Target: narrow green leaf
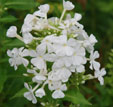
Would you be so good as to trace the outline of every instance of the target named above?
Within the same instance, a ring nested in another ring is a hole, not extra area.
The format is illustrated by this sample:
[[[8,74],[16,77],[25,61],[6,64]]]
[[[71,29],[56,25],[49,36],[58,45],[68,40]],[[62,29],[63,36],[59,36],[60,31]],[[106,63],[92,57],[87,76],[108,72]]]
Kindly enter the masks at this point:
[[[7,78],[7,75],[5,70],[3,70],[0,68],[1,69],[0,74],[0,91],[1,93],[5,82]]]
[[[26,89],[24,88],[19,91],[12,97],[10,98],[13,99],[19,97],[23,97],[24,92],[26,92]]]
[[[13,16],[9,15],[10,16],[7,16],[0,18],[0,22],[8,23],[9,22],[13,22],[17,20],[17,18]]]
[[[22,10],[26,10],[31,9],[37,6],[36,5],[37,3],[33,1],[35,0],[8,0],[5,4],[6,7],[9,8]]]
[[[75,104],[82,104],[86,105],[90,105],[92,104],[88,102],[81,93],[77,90],[70,90],[68,91],[67,91],[65,95],[66,95],[64,99],[64,100],[69,101]]]

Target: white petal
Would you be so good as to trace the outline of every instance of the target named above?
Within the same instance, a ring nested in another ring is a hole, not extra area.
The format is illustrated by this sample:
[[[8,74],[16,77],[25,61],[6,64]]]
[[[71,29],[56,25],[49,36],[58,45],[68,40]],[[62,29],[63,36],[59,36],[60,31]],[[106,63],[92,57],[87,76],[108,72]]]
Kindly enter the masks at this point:
[[[34,11],[33,15],[41,17],[46,17],[46,13],[40,11],[40,10],[35,12]]]
[[[105,68],[102,68],[101,70],[101,74],[102,76],[106,75],[106,73]]]
[[[23,56],[29,56],[29,50],[25,49],[24,49],[22,53],[21,51],[21,56],[25,57]]]
[[[27,72],[30,73],[35,74],[36,76],[37,72],[34,70],[28,69]]]
[[[57,56],[54,54],[45,54],[44,57],[45,60],[50,62],[54,62],[56,60]]]
[[[33,94],[34,93],[29,92],[25,92],[27,93],[24,93],[24,97],[28,99],[30,102],[31,100],[34,105],[35,103],[36,105],[37,101],[35,97]]]
[[[82,15],[78,13],[75,13],[74,19],[77,21],[80,21],[82,17]]]
[[[68,46],[65,48],[66,54],[67,56],[71,56],[74,52],[74,49]]]
[[[29,24],[34,20],[35,16],[31,14],[27,14],[24,20],[24,23],[28,25]]]
[[[22,62],[25,67],[29,64],[29,61],[27,60],[28,59],[22,58]]]
[[[97,41],[94,35],[92,33],[89,38],[90,43],[93,44],[97,43]]]
[[[27,83],[24,83],[25,88],[29,90],[29,87]]]
[[[57,90],[53,92],[52,97],[55,99],[60,98],[64,98],[65,95],[64,94],[61,90]]]
[[[30,50],[29,53],[31,57],[37,57],[38,56],[36,51],[34,50]]]
[[[8,50],[7,53],[8,56],[11,57],[13,56],[10,50]]]
[[[73,2],[63,0],[63,3],[64,9],[68,10],[72,10],[75,6],[71,3]]]
[[[95,61],[93,61],[93,66],[95,70],[99,70],[100,68],[100,63]]]
[[[73,56],[72,59],[73,65],[78,65],[83,64],[81,63],[85,60],[80,56]]]
[[[82,73],[80,72],[85,72],[85,69],[83,65],[78,66],[76,68],[77,72]]]
[[[32,100],[32,96],[30,92],[25,92],[24,95],[24,97],[28,99],[30,102]]]
[[[12,37],[12,38],[17,36],[17,30],[16,26],[11,26],[7,31],[7,35],[6,33],[7,37]]]
[[[93,53],[93,57],[94,59],[99,58],[99,54],[98,51],[96,51]]]
[[[38,74],[36,76],[32,78],[33,82],[43,81],[46,80],[46,77],[42,75]]]
[[[101,85],[104,85],[104,81],[103,77],[99,77],[98,80],[99,80]]]
[[[44,95],[45,97],[45,92],[43,88],[39,88],[41,89],[38,89],[35,93],[36,96],[42,98]]]
[[[38,54],[40,55],[44,55],[46,51],[46,44],[44,43],[40,43],[42,44],[38,45],[36,49]]]
[[[42,12],[47,13],[49,10],[49,5],[47,4],[43,4],[45,5],[41,5],[38,7]]]
[[[46,67],[46,65],[43,59],[38,57],[39,58],[33,58],[31,59],[31,63],[39,69],[45,69]]]
[[[28,44],[32,42],[33,38],[34,37],[30,34],[32,33],[23,33],[23,39],[25,44]]]
[[[60,89],[63,91],[66,91],[67,89],[67,88],[66,84],[63,84]]]

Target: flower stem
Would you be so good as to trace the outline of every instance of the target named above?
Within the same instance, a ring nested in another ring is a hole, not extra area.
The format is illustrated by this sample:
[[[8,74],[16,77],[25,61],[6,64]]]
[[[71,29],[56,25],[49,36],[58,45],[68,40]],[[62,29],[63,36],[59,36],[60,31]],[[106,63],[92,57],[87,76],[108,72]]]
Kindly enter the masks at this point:
[[[33,89],[32,91],[34,92],[39,86],[41,84],[37,84]]]
[[[23,38],[21,36],[17,35],[16,34],[16,38],[23,42]]]
[[[60,24],[63,18],[66,11],[66,9],[64,9],[60,18],[59,24]]]

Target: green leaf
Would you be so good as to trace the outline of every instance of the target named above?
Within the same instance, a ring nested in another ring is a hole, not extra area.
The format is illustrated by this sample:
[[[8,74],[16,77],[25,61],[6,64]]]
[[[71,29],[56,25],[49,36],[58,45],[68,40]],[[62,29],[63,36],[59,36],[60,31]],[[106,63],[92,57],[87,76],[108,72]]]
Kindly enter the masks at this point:
[[[5,70],[2,70],[2,68],[0,68],[1,69],[0,74],[0,91],[1,93],[5,82],[7,78],[7,75]]]
[[[24,88],[19,91],[12,97],[10,98],[13,99],[19,97],[23,97],[24,92],[26,92],[26,89]]]
[[[36,7],[37,5],[36,1],[35,3],[34,0],[9,0],[5,3],[5,7],[14,9],[25,10],[31,9]]]
[[[17,18],[13,16],[9,15],[10,16],[6,16],[2,18],[0,18],[0,22],[8,23],[9,22],[13,22],[17,20]]]
[[[88,102],[80,92],[81,91],[75,90],[70,90],[66,92],[64,100],[69,101],[75,104],[82,104],[86,105],[90,105],[92,104]]]
[[[24,46],[24,43],[17,39],[12,39],[8,41],[7,42],[5,45],[5,46],[10,47],[15,47]]]

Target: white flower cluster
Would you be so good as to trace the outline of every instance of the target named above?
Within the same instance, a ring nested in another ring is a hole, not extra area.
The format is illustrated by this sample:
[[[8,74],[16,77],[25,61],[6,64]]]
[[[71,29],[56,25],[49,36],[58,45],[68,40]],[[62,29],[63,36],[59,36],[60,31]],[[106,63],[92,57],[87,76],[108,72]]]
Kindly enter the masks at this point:
[[[25,19],[21,30],[22,36],[22,37],[17,34],[17,28],[14,26],[12,26],[8,29],[7,34],[8,37],[16,37],[20,40],[25,43],[25,47],[22,47],[18,49],[16,48],[7,51],[8,56],[10,56],[9,63],[10,63],[12,67],[13,65],[16,71],[17,67],[22,64],[26,67],[27,71],[26,77],[27,76],[32,76],[32,82],[37,85],[33,89],[32,86],[25,83],[25,87],[29,90],[23,95],[29,100],[33,102],[31,103],[37,103],[36,97],[42,98],[42,97],[46,95],[46,93],[44,89],[45,85],[48,85],[48,89],[53,92],[52,93],[52,97],[55,99],[59,98],[63,98],[65,96],[64,92],[62,92],[67,90],[66,82],[68,82],[70,78],[71,80],[71,75],[85,72],[85,66],[88,61],[90,64],[90,69],[95,71],[93,76],[89,77],[89,79],[96,78],[99,80],[102,86],[104,82],[103,77],[106,73],[105,69],[100,70],[100,63],[95,60],[99,57],[99,53],[96,51],[94,51],[94,46],[97,41],[94,35],[92,33],[89,37],[83,28],[83,25],[80,24],[79,21],[82,17],[80,13],[75,13],[74,17],[72,18],[70,14],[67,14],[67,17],[63,20],[66,11],[72,10],[75,6],[70,2],[68,1],[66,2],[63,0],[63,4],[64,10],[62,14],[60,19],[56,17],[48,18],[47,19],[47,14],[49,10],[49,5],[47,4],[42,5],[38,7],[40,9],[32,14],[28,14]],[[36,46],[35,48],[30,47],[31,45]],[[88,57],[89,54],[89,58],[86,58]]]

